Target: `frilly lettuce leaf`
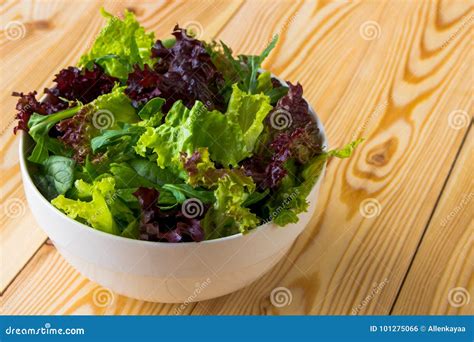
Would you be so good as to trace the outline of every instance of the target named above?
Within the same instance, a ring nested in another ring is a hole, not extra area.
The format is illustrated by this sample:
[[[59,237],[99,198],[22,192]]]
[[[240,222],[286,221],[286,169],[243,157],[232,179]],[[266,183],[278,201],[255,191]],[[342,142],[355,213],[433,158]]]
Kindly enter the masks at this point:
[[[263,129],[263,120],[272,108],[269,102],[269,98],[262,94],[252,95],[243,92],[235,84],[227,112],[223,114],[216,110],[209,111],[202,102],[197,101],[191,109],[186,108],[181,101],[176,102],[167,114],[165,122],[156,128],[148,127],[146,131],[139,139],[136,146],[136,152],[145,157],[149,148],[157,155],[157,164],[162,168],[170,166],[179,174],[183,174],[180,159],[181,153],[191,154],[201,147],[207,148],[212,160],[226,167],[231,166],[238,167],[238,162],[251,155],[256,141]]]
[[[97,37],[90,51],[82,56],[79,61],[79,65],[88,67],[95,63],[100,65],[108,75],[124,80],[133,69],[133,65],[153,64],[151,53],[151,49],[154,42],[154,32],[146,33],[144,28],[140,26],[133,13],[125,10],[123,21],[102,9],[101,10],[102,15],[108,20],[106,25],[101,31]]]
[[[201,186],[208,188],[214,188],[217,186],[219,179],[225,176],[229,177],[230,179],[239,184],[245,184],[252,193],[255,189],[255,185],[251,177],[246,176],[244,170],[241,168],[228,169],[230,168],[216,168],[214,163],[210,160],[207,148],[200,148],[189,157],[183,155],[181,159],[184,169],[187,173],[187,177],[186,182],[194,187]]]
[[[231,235],[239,232],[246,233],[248,230],[256,227],[260,221],[257,216],[244,206],[248,205],[247,201],[255,191],[256,186],[251,177],[246,176],[243,169],[230,169],[224,168],[216,169],[214,164],[209,158],[209,154],[206,148],[200,148],[188,158],[182,158],[183,166],[188,173],[188,177],[187,182],[194,187],[201,186],[214,190],[214,196],[215,200],[213,205],[208,211],[202,222],[205,233],[206,239],[212,239]],[[202,198],[201,201],[205,202]]]
[[[50,201],[54,206],[64,212],[73,219],[80,218],[94,228],[112,234],[119,234],[119,230],[107,202],[111,200],[114,192],[115,182],[112,177],[107,177],[90,184],[78,179],[75,184],[79,198],[86,198],[90,197],[93,198],[89,201],[76,200],[67,198],[62,194]]]
[[[116,128],[120,127],[116,124],[120,122],[125,123],[134,123],[139,121],[139,118],[134,108],[132,107],[130,99],[125,95],[124,91],[126,87],[115,86],[111,93],[101,95],[92,102],[96,109],[97,118],[98,122],[94,124],[100,128],[101,128],[100,115],[102,110],[105,114],[112,113],[112,126],[108,125],[105,127]]]
[[[248,209],[243,206],[243,204],[251,192],[255,189],[255,185],[250,177],[237,179],[232,179],[230,175],[225,175],[217,181],[217,188],[214,193],[216,201],[206,214],[205,218],[201,222],[205,232],[206,239],[213,239],[232,235],[240,232],[247,233],[250,229],[254,228],[259,224],[260,220],[257,216]]]
[[[326,162],[330,157],[347,158],[351,156],[354,150],[364,139],[359,139],[346,145],[340,149],[335,149],[321,154],[313,158],[304,168],[301,173],[301,180],[297,180],[289,175],[285,177],[278,191],[266,205],[269,213],[269,218],[275,223],[280,226],[285,226],[286,224],[298,222],[298,214],[307,210],[308,206],[307,198],[320,176]]]
[[[67,118],[62,118],[56,127],[61,134],[57,141],[62,143],[73,151],[74,159],[80,164],[98,148],[96,143],[92,144],[92,139],[97,136],[100,136],[105,129],[116,129],[120,128],[119,123],[132,123],[137,122],[139,118],[126,95],[123,93],[124,87],[115,87],[111,93],[105,94],[100,96],[92,102],[83,106],[79,106],[80,110],[72,116]],[[59,113],[47,117],[59,115]]]

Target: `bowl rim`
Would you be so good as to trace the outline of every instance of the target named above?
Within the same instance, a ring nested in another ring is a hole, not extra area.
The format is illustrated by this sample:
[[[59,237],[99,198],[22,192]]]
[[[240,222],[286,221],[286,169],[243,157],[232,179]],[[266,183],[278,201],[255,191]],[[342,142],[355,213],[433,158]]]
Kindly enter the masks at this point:
[[[197,243],[206,245],[211,244],[217,244],[241,238],[250,234],[255,234],[256,232],[272,228],[282,228],[275,225],[272,221],[259,225],[246,234],[238,233],[232,235],[210,240],[205,240],[198,242],[193,241],[183,242],[164,242],[133,239],[104,232],[82,223],[71,218],[54,206],[47,200],[39,190],[33,181],[30,174],[24,150],[29,134],[22,130],[20,138],[19,149],[20,172],[21,172],[23,181],[28,181],[31,185],[36,196],[40,198],[41,203],[45,204],[52,208],[54,212],[66,219],[72,224],[78,225],[82,229],[87,229],[92,234],[96,234],[113,240],[125,242],[127,240],[131,243],[143,245],[157,246],[169,248],[185,248]],[[323,144],[323,150],[328,150],[328,142],[324,126],[309,102],[304,96],[303,99],[307,102],[309,111],[315,120],[321,136]],[[322,181],[324,175],[327,162],[326,161],[322,171],[312,190]],[[271,76],[277,79],[282,85],[288,86],[287,82],[271,73]]]

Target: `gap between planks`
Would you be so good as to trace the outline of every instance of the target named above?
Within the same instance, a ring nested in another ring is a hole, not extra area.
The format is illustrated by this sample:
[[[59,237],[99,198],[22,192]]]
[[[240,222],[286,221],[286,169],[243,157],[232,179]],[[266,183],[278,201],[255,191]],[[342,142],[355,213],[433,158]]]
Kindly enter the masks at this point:
[[[441,199],[450,179],[451,174],[455,168],[461,154],[463,150],[467,144],[467,138],[472,128],[472,121],[466,131],[460,146],[452,163],[450,169],[435,203],[435,204],[427,222],[424,229],[417,246],[414,252],[409,265],[396,295],[390,310],[389,314],[392,315],[398,300],[415,260],[423,241],[426,234],[430,226],[432,220],[439,206]]]

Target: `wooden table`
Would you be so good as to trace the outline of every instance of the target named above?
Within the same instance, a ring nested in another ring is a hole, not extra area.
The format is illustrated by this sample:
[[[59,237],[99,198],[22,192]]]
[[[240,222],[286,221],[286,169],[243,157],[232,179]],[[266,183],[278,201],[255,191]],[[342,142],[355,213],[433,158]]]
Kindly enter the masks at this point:
[[[155,31],[158,37],[167,37],[176,23],[202,28],[202,38],[221,38],[241,53],[259,53],[275,33],[280,33],[280,42],[264,66],[283,78],[303,83],[306,96],[324,122],[331,146],[339,146],[356,137],[367,137],[366,141],[350,160],[333,160],[329,163],[317,210],[311,223],[284,259],[268,274],[245,289],[224,297],[186,306],[183,314],[473,314],[474,290],[473,263],[473,155],[472,104],[474,67],[472,45],[474,16],[471,1],[319,1],[274,1],[206,0],[198,1],[113,1],[105,2],[106,9],[117,14],[130,7],[146,28]],[[1,259],[0,280],[2,314],[174,314],[178,305],[143,302],[112,294],[108,305],[96,305],[95,296],[104,289],[82,276],[64,261],[35,222],[25,202],[18,166],[18,138],[12,134],[15,99],[10,96],[11,91],[41,90],[52,82],[53,75],[62,68],[76,63],[104,22],[98,11],[104,1],[30,1],[8,0],[1,5],[1,132],[2,154],[1,176],[2,204],[0,234]],[[277,287],[287,287],[293,299],[289,305],[278,307],[271,304],[270,293]]]

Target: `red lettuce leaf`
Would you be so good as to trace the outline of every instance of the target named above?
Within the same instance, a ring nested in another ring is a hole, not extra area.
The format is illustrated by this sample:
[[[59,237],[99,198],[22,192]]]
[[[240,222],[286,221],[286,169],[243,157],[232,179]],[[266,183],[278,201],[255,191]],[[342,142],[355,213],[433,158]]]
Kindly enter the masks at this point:
[[[181,209],[161,210],[158,206],[159,190],[141,187],[132,194],[137,198],[141,208],[141,218],[139,226],[139,236],[140,240],[156,241],[163,242],[188,242],[193,241],[198,242],[204,240],[204,231],[201,226],[200,220],[196,218],[188,218],[182,213]]]
[[[127,81],[127,94],[132,100],[133,105],[137,107],[158,96],[167,100],[162,111],[167,112],[175,101],[181,100],[189,109],[193,106],[196,100],[203,102],[209,110],[217,109],[225,111],[225,101],[219,90],[224,86],[224,80],[222,74],[218,72],[204,46],[203,42],[188,36],[184,30],[176,26],[173,32],[177,42],[171,47],[167,49],[159,39],[152,48],[152,57],[158,58],[158,62],[151,68],[145,65],[143,70],[137,66],[135,66]]]
[[[82,69],[75,67],[69,67],[60,71],[55,77],[54,81],[57,85],[54,87],[44,91],[55,96],[65,98],[71,101],[79,101],[86,104],[92,101],[102,94],[108,93],[113,89],[115,82],[118,82],[118,79],[107,75],[100,66],[94,65],[92,69]]]
[[[58,132],[58,139],[71,148],[74,152],[73,158],[77,163],[82,164],[88,155],[92,153],[90,145],[91,132],[94,128],[91,121],[92,119],[91,111],[92,107],[88,106],[84,106],[79,112],[70,118],[60,121],[55,127]]]
[[[289,86],[288,94],[281,98],[275,107],[266,118],[266,130],[268,135],[266,141],[259,149],[260,152],[244,161],[243,165],[247,175],[252,177],[260,190],[270,189],[273,190],[279,186],[283,178],[289,173],[285,166],[286,162],[293,158],[297,164],[302,165],[316,155],[322,152],[322,142],[316,122],[314,118],[309,111],[309,107],[303,96],[303,90],[300,84],[294,85],[288,82]],[[275,117],[271,114],[278,114],[289,115],[287,122],[289,124],[282,127],[274,123]]]
[[[36,98],[37,92],[35,91],[27,94],[15,92],[11,95],[20,97],[16,106],[18,112],[15,118],[18,119],[18,123],[14,130],[14,134],[20,129],[28,132],[28,122],[32,113],[35,112],[39,114],[46,115],[68,108],[70,102],[62,100],[65,99],[71,101],[79,101],[85,104],[90,102],[100,95],[107,93],[111,91],[117,79],[106,75],[100,66],[95,65],[91,70],[86,70],[73,67],[69,67],[60,71],[55,77],[54,82],[56,83],[55,87],[43,89],[46,96],[44,100],[40,103]],[[56,135],[53,127],[51,135]]]
[[[163,97],[162,92],[158,86],[162,81],[163,77],[152,69],[149,65],[145,64],[143,70],[137,65],[134,66],[134,71],[128,75],[127,86],[125,92],[132,102],[132,105],[137,108],[146,103],[153,98],[158,97]]]

